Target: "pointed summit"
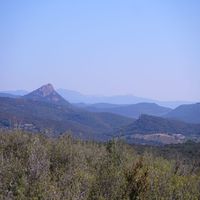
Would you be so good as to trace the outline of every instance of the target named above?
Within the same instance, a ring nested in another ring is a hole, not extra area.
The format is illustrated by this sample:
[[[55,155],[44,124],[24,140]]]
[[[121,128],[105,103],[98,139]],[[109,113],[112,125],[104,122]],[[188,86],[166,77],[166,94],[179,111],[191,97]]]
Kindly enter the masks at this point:
[[[53,85],[49,83],[45,85],[44,85],[28,94],[24,96],[24,98],[29,99],[36,101],[43,101],[52,103],[61,104],[69,104],[66,100],[55,91]]]
[[[51,94],[55,92],[53,85],[49,83],[49,84],[44,85],[38,89],[34,91],[37,91],[37,94],[41,96],[41,97],[45,97],[50,95]]]

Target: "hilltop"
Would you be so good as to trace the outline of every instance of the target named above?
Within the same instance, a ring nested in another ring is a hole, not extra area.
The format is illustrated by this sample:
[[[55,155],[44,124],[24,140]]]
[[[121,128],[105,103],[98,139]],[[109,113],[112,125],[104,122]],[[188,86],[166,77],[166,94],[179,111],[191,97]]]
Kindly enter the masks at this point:
[[[60,95],[56,92],[52,84],[46,84],[35,90],[30,93],[27,94],[23,96],[23,98],[30,99],[34,101],[41,101],[53,103],[60,104],[68,104],[69,106],[69,102],[66,101],[68,100],[66,100]]]

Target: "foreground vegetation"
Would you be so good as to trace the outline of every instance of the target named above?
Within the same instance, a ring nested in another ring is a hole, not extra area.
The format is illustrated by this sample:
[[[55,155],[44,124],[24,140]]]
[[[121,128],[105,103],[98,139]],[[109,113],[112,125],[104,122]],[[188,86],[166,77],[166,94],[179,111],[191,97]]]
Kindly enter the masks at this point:
[[[99,143],[75,140],[69,135],[63,135],[58,138],[48,138],[41,135],[17,132],[13,133],[0,133],[0,199],[20,199],[18,200],[29,199],[36,200],[45,199],[82,200],[134,200],[138,199],[147,200],[159,199],[173,200],[177,199],[186,200],[196,200],[200,199],[200,169],[198,165],[193,166],[193,162],[184,162],[184,159],[163,157],[150,152],[148,148],[143,151],[138,152],[138,149],[128,145],[120,141],[111,141],[105,144]]]

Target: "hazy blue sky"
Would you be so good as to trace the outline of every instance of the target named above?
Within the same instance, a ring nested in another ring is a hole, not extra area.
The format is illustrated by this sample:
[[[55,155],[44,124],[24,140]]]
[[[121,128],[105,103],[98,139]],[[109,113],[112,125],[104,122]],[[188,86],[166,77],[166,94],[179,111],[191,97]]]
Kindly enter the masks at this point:
[[[191,100],[200,101],[200,0],[194,0],[89,0],[29,0],[0,0],[0,90],[17,89],[33,90],[43,84],[50,82],[57,88],[64,88],[78,91],[88,94],[102,94],[106,95],[121,94],[130,94],[163,100]]]

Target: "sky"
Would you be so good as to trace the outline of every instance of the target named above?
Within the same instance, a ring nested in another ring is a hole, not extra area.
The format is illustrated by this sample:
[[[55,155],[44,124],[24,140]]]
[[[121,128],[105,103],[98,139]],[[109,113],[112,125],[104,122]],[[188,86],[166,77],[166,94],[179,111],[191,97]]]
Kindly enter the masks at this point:
[[[128,94],[160,100],[179,100],[200,101],[200,0],[170,0],[164,1],[156,0],[70,0],[0,0],[0,90],[9,90],[24,89],[30,91],[37,88],[46,83],[52,83],[55,88],[63,88],[78,91],[84,94],[111,95],[122,94]]]

